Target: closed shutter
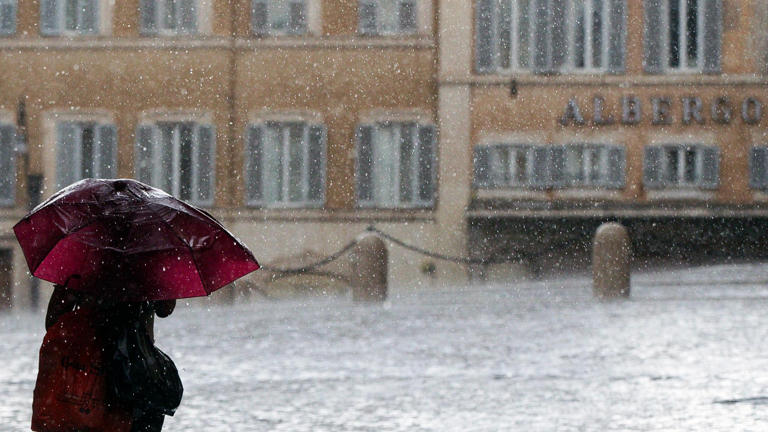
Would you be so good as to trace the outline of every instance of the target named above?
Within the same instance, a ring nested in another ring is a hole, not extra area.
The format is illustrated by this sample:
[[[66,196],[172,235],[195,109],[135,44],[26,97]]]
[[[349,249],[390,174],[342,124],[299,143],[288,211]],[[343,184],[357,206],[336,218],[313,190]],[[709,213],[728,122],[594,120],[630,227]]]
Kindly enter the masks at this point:
[[[378,33],[377,26],[377,5],[374,0],[360,0],[359,5],[359,33],[365,35],[374,35]]]
[[[436,128],[430,124],[419,128],[419,143],[418,166],[418,201],[426,205],[432,205],[434,201],[436,185],[435,165],[436,159],[435,155],[436,143]]]
[[[14,204],[16,181],[15,136],[15,127],[12,125],[0,125],[0,204],[5,206]]]
[[[399,5],[398,16],[399,28],[402,33],[414,33],[417,29],[417,8],[414,0],[401,0]]]
[[[722,24],[722,0],[705,0],[704,5],[704,14],[703,25],[704,29],[703,48],[704,61],[703,70],[705,73],[714,74],[720,73],[721,69]]]
[[[622,146],[608,146],[606,150],[607,152],[607,176],[604,180],[604,187],[615,189],[620,189],[624,187],[626,182],[626,175],[625,171],[626,161],[626,149]]]
[[[300,1],[295,1],[290,4],[290,14],[289,31],[294,34],[301,34],[306,32],[306,8],[304,0]]]
[[[476,188],[487,188],[492,187],[490,172],[490,146],[474,146],[474,155],[473,159],[474,173],[473,183]]]
[[[482,73],[488,73],[493,71],[494,61],[494,43],[493,30],[494,0],[479,0],[476,5],[477,9],[476,14],[476,62],[477,72]]]
[[[549,181],[549,186],[556,187],[565,187],[569,180],[565,170],[566,150],[566,146],[558,146],[550,146],[549,149],[550,153],[548,161]]]
[[[98,0],[80,0],[80,15],[79,28],[80,32],[89,34],[98,33],[99,12],[98,9]]]
[[[357,185],[357,197],[359,205],[371,204],[373,200],[373,135],[374,127],[371,125],[362,125],[357,128],[355,139],[356,137],[357,160],[357,171],[356,175]]]
[[[79,152],[80,138],[79,127],[73,122],[59,122],[57,125],[57,190],[67,186],[80,178],[79,165],[77,157]]]
[[[57,0],[40,0],[40,30],[43,35],[57,35],[61,33],[60,22],[61,22],[60,15],[60,10]]]
[[[16,32],[17,8],[17,0],[11,0],[0,3],[0,34],[5,35],[13,34]]]
[[[246,198],[247,205],[257,205],[262,203],[263,199],[262,183],[263,174],[262,169],[263,143],[264,131],[263,127],[254,125],[248,128],[246,137],[245,160]]]
[[[182,33],[192,34],[197,32],[197,18],[198,14],[197,9],[197,0],[176,0],[179,5],[180,22],[179,20],[180,28]]]
[[[215,162],[215,144],[216,138],[214,125],[198,125],[196,134],[197,138],[196,146],[193,156],[195,163],[193,166],[193,197],[197,204],[208,205],[212,205],[214,198]]]
[[[664,35],[665,29],[663,15],[662,0],[644,0],[645,13],[644,16],[644,68],[647,73],[657,74],[662,72],[664,68],[664,61],[666,58],[664,51]]]
[[[308,200],[312,203],[321,206],[324,204],[325,185],[327,131],[325,125],[313,125],[309,127],[308,172]]]
[[[252,32],[257,35],[263,35],[269,33],[268,18],[268,5],[266,0],[252,0],[251,19]]]
[[[610,22],[608,40],[608,72],[614,74],[619,74],[624,72],[625,68],[626,37],[626,0],[610,0],[609,6],[610,6],[609,16]]]
[[[545,188],[549,186],[550,182],[549,159],[550,151],[549,146],[534,146],[532,151],[533,159],[532,163],[533,169],[531,182],[532,186],[540,188]]]
[[[140,30],[142,34],[149,35],[156,34],[158,30],[157,15],[157,7],[156,0],[140,0]]]
[[[701,187],[707,189],[717,189],[719,185],[719,166],[720,152],[718,147],[714,146],[699,146],[702,159],[702,172]]]
[[[539,73],[547,73],[550,69],[551,52],[550,47],[551,39],[549,13],[549,6],[550,0],[532,0],[536,6],[533,11],[533,48],[532,52],[533,56],[533,71]]]
[[[756,189],[765,189],[768,184],[768,147],[760,146],[762,147],[752,147],[751,151],[749,164],[750,174],[750,187]]]
[[[155,185],[154,179],[153,160],[161,155],[158,148],[159,132],[158,128],[153,125],[140,125],[136,131],[136,141],[134,153],[134,174],[136,179],[149,185]]]
[[[648,146],[645,148],[643,169],[644,175],[644,185],[648,188],[659,188],[663,186],[662,171],[662,158],[664,154],[663,148],[660,146]]]
[[[96,133],[98,145],[97,156],[96,177],[103,178],[113,178],[117,177],[117,163],[116,159],[117,153],[117,128],[113,125],[99,125],[96,129]]]
[[[550,72],[558,72],[564,65],[568,57],[567,17],[568,14],[566,0],[550,0],[551,16],[551,21],[548,29],[551,33],[550,54]]]

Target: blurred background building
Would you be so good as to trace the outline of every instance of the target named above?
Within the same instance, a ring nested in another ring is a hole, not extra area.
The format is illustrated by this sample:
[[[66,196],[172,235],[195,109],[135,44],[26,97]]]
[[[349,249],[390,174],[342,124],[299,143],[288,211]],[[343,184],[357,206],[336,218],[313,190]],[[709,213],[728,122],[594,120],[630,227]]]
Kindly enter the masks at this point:
[[[0,296],[6,305],[37,302],[11,227],[30,207],[59,188],[84,177],[134,177],[208,209],[252,248],[261,262],[291,263],[291,257],[333,253],[371,224],[415,246],[453,256],[509,260],[508,264],[473,266],[429,259],[396,246],[390,250],[390,284],[416,287],[425,282],[446,284],[587,268],[592,231],[604,220],[620,220],[629,226],[638,255],[651,258],[761,257],[767,253],[768,145],[763,117],[768,68],[768,3],[755,0],[0,0],[0,241]]]

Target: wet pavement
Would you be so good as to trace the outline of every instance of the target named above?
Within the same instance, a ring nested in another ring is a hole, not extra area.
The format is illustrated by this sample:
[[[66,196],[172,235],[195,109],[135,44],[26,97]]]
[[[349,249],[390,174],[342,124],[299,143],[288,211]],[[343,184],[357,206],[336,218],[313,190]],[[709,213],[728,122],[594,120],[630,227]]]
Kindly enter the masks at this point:
[[[315,298],[304,301],[256,301],[233,306],[181,306],[169,319],[157,321],[157,344],[175,359],[185,385],[185,397],[175,417],[167,419],[165,431],[702,431],[768,430],[768,265],[740,264],[633,274],[633,293],[630,301],[600,302],[592,299],[588,279],[578,278],[506,285],[396,293],[383,305],[357,305],[345,298]],[[32,391],[37,367],[37,351],[42,338],[43,314],[15,313],[0,318],[0,431],[29,430]]]

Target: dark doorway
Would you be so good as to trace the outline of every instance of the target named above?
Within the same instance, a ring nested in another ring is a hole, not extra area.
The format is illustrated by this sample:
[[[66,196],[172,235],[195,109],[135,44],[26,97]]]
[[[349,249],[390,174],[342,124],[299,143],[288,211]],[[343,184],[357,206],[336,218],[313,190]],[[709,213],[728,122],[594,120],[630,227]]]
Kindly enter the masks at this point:
[[[10,309],[12,302],[13,263],[13,254],[11,249],[0,249],[0,310],[5,310]]]

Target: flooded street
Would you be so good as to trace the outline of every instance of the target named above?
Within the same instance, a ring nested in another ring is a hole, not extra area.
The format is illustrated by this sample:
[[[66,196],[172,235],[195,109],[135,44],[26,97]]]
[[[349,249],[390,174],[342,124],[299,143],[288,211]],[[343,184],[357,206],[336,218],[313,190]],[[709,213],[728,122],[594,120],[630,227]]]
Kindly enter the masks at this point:
[[[593,300],[589,280],[581,278],[509,285],[393,293],[386,305],[357,305],[346,299],[317,299],[285,302],[257,301],[232,307],[220,306],[179,308],[170,319],[157,321],[157,344],[175,359],[185,386],[184,400],[175,417],[166,420],[166,431],[718,431],[768,429],[768,402],[759,398],[768,394],[768,265],[740,264],[633,274],[632,300],[604,303]],[[29,430],[32,394],[43,327],[42,314],[17,313],[0,317],[0,430]],[[748,398],[758,399],[733,403],[718,402]]]

